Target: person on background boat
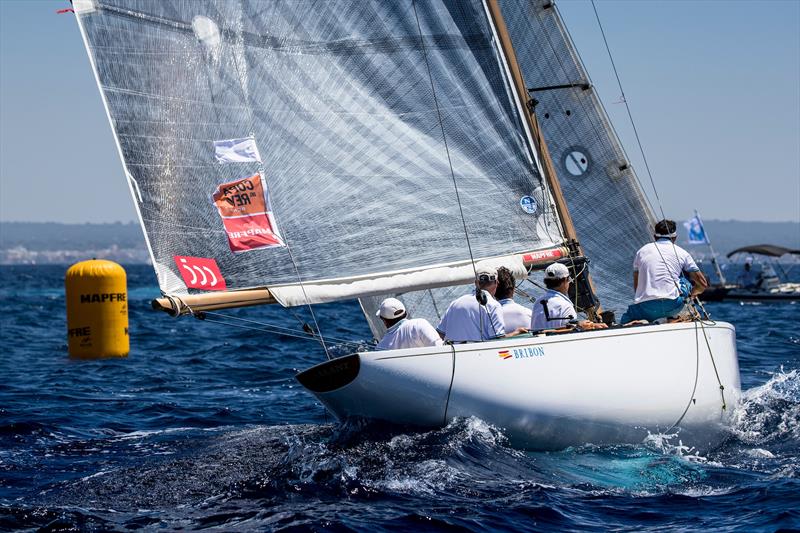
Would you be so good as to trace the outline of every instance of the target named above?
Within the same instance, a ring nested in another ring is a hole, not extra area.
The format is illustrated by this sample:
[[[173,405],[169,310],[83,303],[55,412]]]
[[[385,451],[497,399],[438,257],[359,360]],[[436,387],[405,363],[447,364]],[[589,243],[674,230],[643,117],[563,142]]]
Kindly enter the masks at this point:
[[[510,270],[505,267],[499,267],[497,273],[497,288],[495,293],[495,297],[502,307],[504,324],[506,329],[527,328],[530,326],[532,317],[532,310],[515,302],[513,299],[515,288],[515,279]]]
[[[599,329],[606,329],[607,325],[603,323],[597,323],[587,320],[578,320],[574,305],[567,295],[571,281],[568,268],[560,263],[553,263],[545,269],[544,283],[548,289],[546,293],[535,302],[532,315],[531,330],[558,329],[574,325],[586,330]]]
[[[746,289],[756,289],[760,287],[764,281],[762,273],[755,275],[752,269],[752,261],[746,261],[744,265],[744,270],[737,278],[737,284]]]
[[[520,328],[507,334],[503,317],[502,306],[493,298],[497,288],[497,271],[496,267],[478,264],[476,268],[476,288],[472,293],[464,295],[451,302],[444,314],[437,328],[441,338],[451,342],[471,342],[491,340],[497,338],[515,336],[528,331],[524,328]]]
[[[624,324],[637,320],[653,321],[662,318],[676,317],[682,310],[688,298],[702,293],[708,286],[708,282],[691,256],[687,251],[675,244],[677,236],[675,221],[665,219],[656,223],[654,230],[655,241],[644,245],[637,253],[634,260],[633,284],[635,292],[634,304],[630,305],[620,321]]]
[[[403,303],[395,298],[388,298],[383,300],[376,314],[388,329],[376,347],[377,350],[389,350],[409,348],[442,345],[443,341],[432,325],[426,319],[409,319]]]

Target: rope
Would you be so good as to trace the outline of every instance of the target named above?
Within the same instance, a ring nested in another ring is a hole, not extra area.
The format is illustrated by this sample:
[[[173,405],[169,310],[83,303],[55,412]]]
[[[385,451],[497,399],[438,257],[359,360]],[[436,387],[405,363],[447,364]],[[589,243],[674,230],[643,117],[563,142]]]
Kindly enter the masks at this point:
[[[621,82],[601,21],[595,4],[595,0],[591,0],[592,5],[604,42],[620,91],[622,100],[624,104],[636,138],[639,149],[659,207],[663,219],[666,219],[658,193],[643,147],[642,143],[629,106],[623,90]]]
[[[447,414],[449,406],[449,401],[451,393],[454,380],[455,371],[456,355],[455,347],[452,343],[450,345],[452,356],[452,367],[450,384],[449,384],[447,397],[444,411],[443,426],[446,426],[447,420]]]
[[[695,376],[693,388],[686,406],[684,410],[680,416],[672,426],[663,433],[668,433],[680,424],[684,418],[693,402],[695,401],[695,395],[699,379],[699,342],[697,321],[695,323],[696,356],[696,363]]]
[[[457,201],[471,263],[476,280],[477,278],[477,271],[465,218],[453,166],[442,118],[434,83],[422,32],[419,18],[416,6],[416,0],[412,0],[412,6],[414,13],[420,39],[420,43],[428,74],[434,102],[437,114],[438,123],[440,128]],[[476,297],[480,307],[486,308],[485,304],[481,304],[480,295],[482,297],[481,288],[477,287]],[[483,335],[483,314],[479,312],[481,338]]]
[[[228,315],[224,315],[216,313],[196,313],[192,312],[193,316],[207,322],[244,329],[262,332],[266,331],[275,333],[279,335],[308,340],[318,340],[317,335],[311,334],[310,338],[307,333],[296,330],[291,329],[239,318]],[[216,320],[207,318],[208,315],[219,316],[229,319],[237,320],[257,324],[261,327],[255,327],[238,324],[221,320]],[[337,339],[332,339],[344,344],[355,346],[359,346],[362,344],[356,342]]]
[[[315,336],[319,341],[323,348],[328,361],[332,359],[326,344],[312,306],[308,298],[299,269],[295,260],[286,234],[283,234],[283,241],[297,278],[306,303],[308,307],[317,332]],[[246,103],[246,108],[251,128],[251,135],[255,140],[255,134],[254,129],[255,121],[252,108],[250,102],[250,93],[247,89],[245,79],[239,68],[238,62],[235,57],[232,62],[236,71]],[[260,176],[266,187],[268,196],[271,194],[269,182],[265,177],[266,174],[263,162],[259,161],[258,165],[258,169]]]
[[[314,338],[318,338],[319,334],[315,332],[310,332],[304,329],[299,330],[282,326],[273,325],[265,322],[261,322],[231,315],[228,315],[216,312],[206,312],[205,314],[242,322],[253,324],[260,326],[267,331],[272,330],[280,334],[284,332],[292,334],[304,333]],[[340,343],[354,345],[360,345],[360,343],[328,336],[327,338]]]

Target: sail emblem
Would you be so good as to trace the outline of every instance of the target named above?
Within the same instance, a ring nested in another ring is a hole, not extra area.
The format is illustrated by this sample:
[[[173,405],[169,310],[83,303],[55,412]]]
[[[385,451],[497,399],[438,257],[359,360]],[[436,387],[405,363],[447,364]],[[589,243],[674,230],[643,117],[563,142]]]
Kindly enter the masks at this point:
[[[271,211],[267,194],[261,175],[257,174],[235,181],[219,185],[213,196],[213,200],[221,218],[227,235],[230,249],[235,253],[259,248],[277,246],[284,246]]]
[[[590,161],[587,150],[581,147],[574,146],[566,150],[562,159],[562,162],[566,170],[571,176],[580,177],[584,175],[589,171]]]
[[[206,290],[226,290],[226,284],[217,264],[213,258],[206,258],[186,256],[175,256],[173,257],[187,287]]]
[[[531,196],[523,196],[520,200],[520,205],[523,210],[524,211],[529,214],[535,214],[538,208],[536,200]]]

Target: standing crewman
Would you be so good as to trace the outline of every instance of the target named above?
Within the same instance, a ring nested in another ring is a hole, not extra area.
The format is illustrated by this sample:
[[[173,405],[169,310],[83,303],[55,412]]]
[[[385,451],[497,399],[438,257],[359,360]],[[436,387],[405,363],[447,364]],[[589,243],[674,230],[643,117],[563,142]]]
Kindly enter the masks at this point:
[[[545,269],[544,283],[547,288],[547,292],[535,302],[532,315],[531,330],[561,329],[570,326],[576,326],[586,330],[599,329],[606,329],[607,325],[603,323],[597,323],[587,320],[578,320],[576,311],[572,301],[567,297],[571,280],[567,266],[560,263],[553,263]]]
[[[671,220],[665,219],[656,223],[654,229],[654,241],[645,245],[636,253],[633,265],[633,285],[635,292],[634,304],[630,305],[620,321],[625,324],[635,320],[653,321],[662,318],[674,318],[682,311],[688,298],[702,293],[708,286],[707,280],[689,253],[675,243],[677,238],[676,223]]]

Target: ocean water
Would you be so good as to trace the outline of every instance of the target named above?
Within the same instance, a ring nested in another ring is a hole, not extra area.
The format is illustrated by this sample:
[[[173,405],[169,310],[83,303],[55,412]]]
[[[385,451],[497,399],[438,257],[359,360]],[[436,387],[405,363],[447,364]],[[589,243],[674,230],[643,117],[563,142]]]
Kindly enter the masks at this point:
[[[509,447],[501,431],[476,418],[461,419],[429,432],[405,432],[375,424],[340,426],[293,379],[295,372],[325,359],[321,346],[289,331],[278,334],[185,318],[175,319],[149,309],[149,300],[158,292],[150,266],[128,266],[132,354],[121,360],[73,361],[67,357],[63,267],[0,266],[0,530],[93,531],[145,529],[294,530],[465,530],[768,531],[800,529],[800,304],[708,304],[713,317],[736,325],[744,395],[728,440],[717,449],[701,453],[682,442],[681,435],[653,435],[644,442],[621,446],[581,446],[557,452],[525,452]],[[317,313],[324,334],[337,339],[368,339],[370,335],[355,302],[318,306]],[[226,312],[241,318],[297,329],[300,320],[309,320],[307,312],[265,307]]]

